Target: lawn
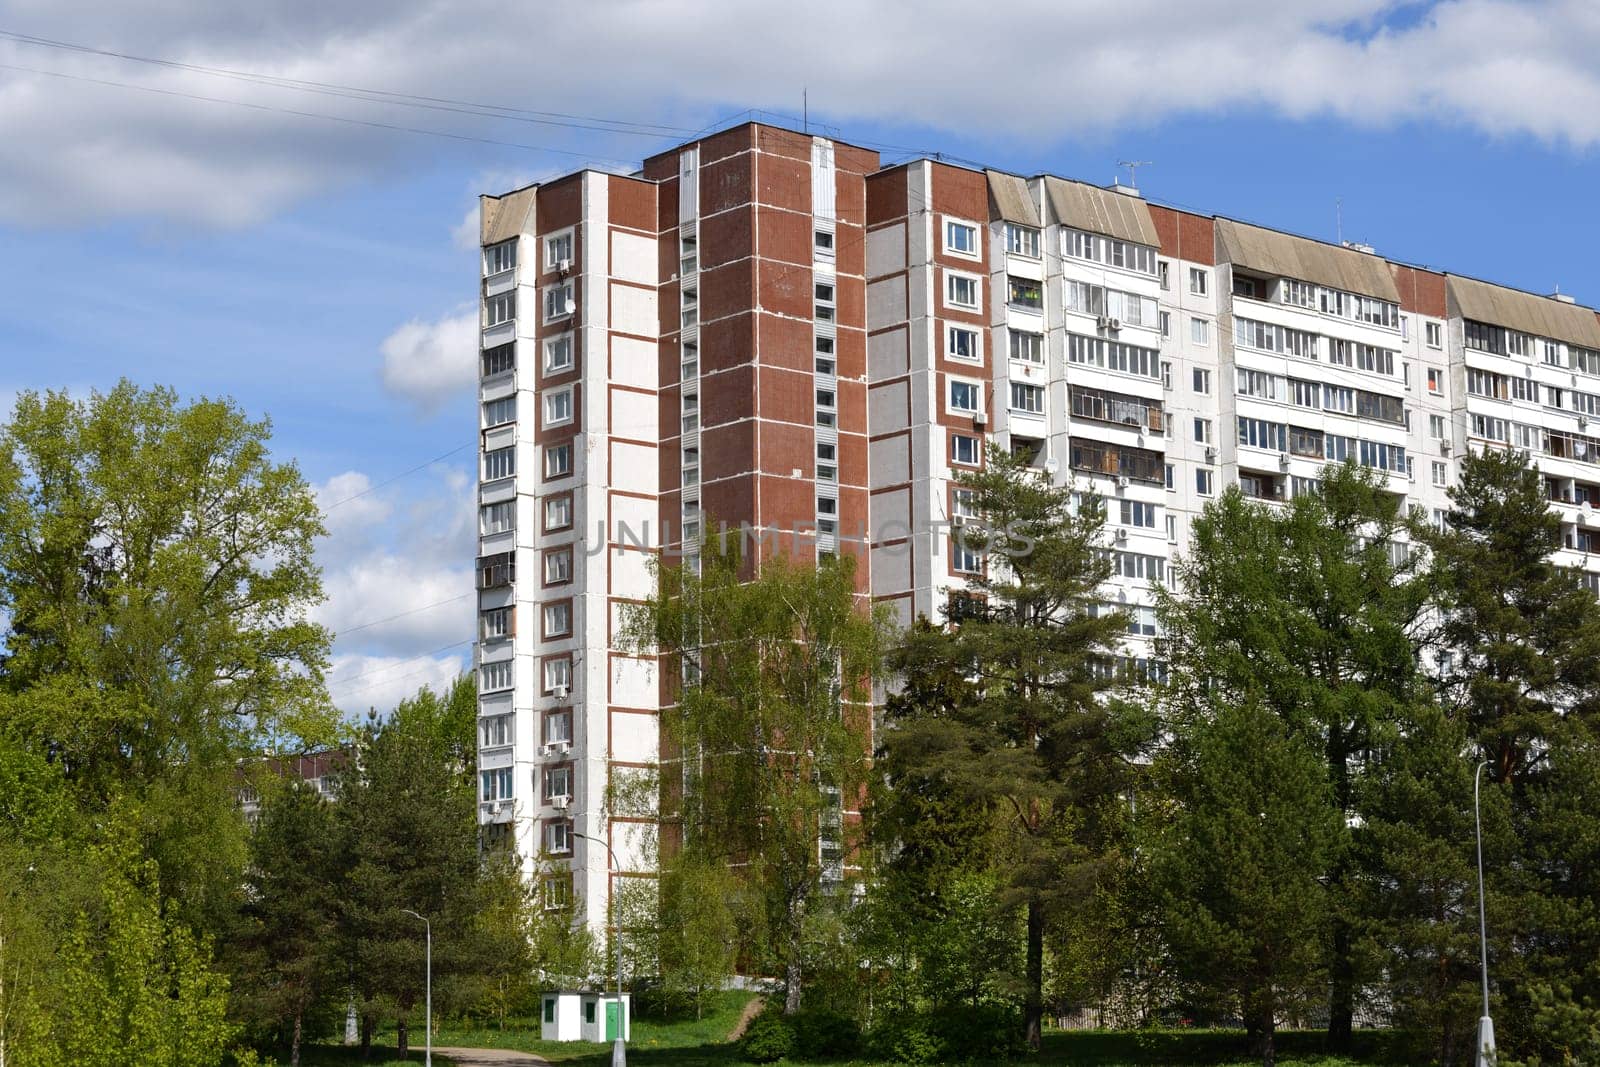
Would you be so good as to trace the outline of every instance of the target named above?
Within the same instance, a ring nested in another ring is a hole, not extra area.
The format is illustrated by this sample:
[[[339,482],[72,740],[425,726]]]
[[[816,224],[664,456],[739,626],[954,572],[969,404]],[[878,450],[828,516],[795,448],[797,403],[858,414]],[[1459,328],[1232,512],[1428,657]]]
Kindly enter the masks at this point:
[[[1047,1031],[1041,1054],[1016,1062],[1054,1067],[1252,1067],[1244,1034],[1234,1031],[1152,1030],[1135,1032]],[[723,1067],[744,1062],[726,1036],[736,1023],[750,994],[730,992],[720,994],[702,1019],[655,1020],[639,1017],[634,1024],[634,1040],[628,1044],[629,1067]],[[553,1063],[578,1067],[609,1067],[610,1045],[540,1041],[538,1019],[508,1019],[506,1029],[444,1022],[435,1037],[435,1045],[487,1048],[507,1048],[534,1053]],[[1310,1031],[1279,1034],[1279,1062],[1307,1067],[1368,1067],[1406,1063],[1386,1050],[1388,1034],[1373,1032],[1358,1034],[1359,1056],[1350,1059],[1330,1057],[1322,1053],[1323,1033]],[[341,1067],[361,1063],[356,1051],[320,1046],[304,1060],[307,1067]],[[868,1060],[818,1062],[786,1059],[788,1067],[889,1067]],[[365,1067],[381,1067],[397,1061],[376,1058],[394,1049],[380,1047]],[[411,1062],[419,1062],[421,1034],[417,1032]]]

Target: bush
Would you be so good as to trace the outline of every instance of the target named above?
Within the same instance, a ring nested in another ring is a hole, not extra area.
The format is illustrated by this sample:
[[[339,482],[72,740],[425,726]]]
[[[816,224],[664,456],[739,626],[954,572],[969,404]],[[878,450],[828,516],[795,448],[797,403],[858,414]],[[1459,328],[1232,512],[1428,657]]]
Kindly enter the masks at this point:
[[[791,1021],[783,1016],[780,1010],[769,1003],[763,1010],[751,1020],[740,1043],[740,1050],[745,1059],[754,1063],[771,1063],[795,1053],[796,1047],[796,1031]]]
[[[926,1020],[920,1017],[906,1017],[874,1027],[868,1037],[868,1051],[873,1058],[898,1064],[917,1065],[937,1064],[943,1061],[943,1043],[930,1029]]]
[[[801,1056],[809,1058],[852,1057],[860,1048],[860,1028],[854,1019],[841,1013],[824,1009],[804,1010],[792,1017],[796,1052]]]

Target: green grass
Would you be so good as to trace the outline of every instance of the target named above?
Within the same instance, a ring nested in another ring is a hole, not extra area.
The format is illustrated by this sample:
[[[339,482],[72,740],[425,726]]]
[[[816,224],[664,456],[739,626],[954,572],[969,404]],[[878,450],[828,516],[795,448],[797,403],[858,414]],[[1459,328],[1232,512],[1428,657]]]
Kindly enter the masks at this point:
[[[1147,1031],[1047,1031],[1040,1055],[1019,1060],[1019,1066],[1058,1067],[1253,1067],[1245,1036],[1238,1031],[1151,1030]],[[725,1041],[751,995],[731,991],[717,996],[703,1019],[656,1020],[638,1017],[634,1022],[634,1040],[628,1044],[629,1067],[730,1067],[743,1062],[736,1048]],[[508,1019],[506,1028],[445,1021],[434,1038],[437,1046],[513,1049],[528,1052],[565,1067],[609,1067],[610,1045],[579,1042],[554,1043],[540,1040],[537,1018]],[[1355,1058],[1330,1057],[1321,1051],[1325,1035],[1316,1031],[1290,1032],[1278,1035],[1278,1062],[1305,1067],[1388,1067],[1407,1063],[1390,1049],[1390,1035],[1380,1032],[1358,1033]],[[329,1058],[305,1058],[306,1067],[342,1067],[361,1063],[357,1051],[317,1045]],[[785,1060],[787,1067],[889,1067],[869,1060],[831,1061]],[[376,1050],[369,1067],[401,1062],[376,1058],[393,1052],[392,1046]],[[420,1050],[414,1048],[410,1063],[420,1060]]]

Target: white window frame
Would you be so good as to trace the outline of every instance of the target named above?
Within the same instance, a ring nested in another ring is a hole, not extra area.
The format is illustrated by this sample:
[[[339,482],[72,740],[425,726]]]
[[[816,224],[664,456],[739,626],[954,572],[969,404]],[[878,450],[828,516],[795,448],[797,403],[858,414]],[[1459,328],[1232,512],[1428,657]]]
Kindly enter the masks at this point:
[[[572,851],[571,822],[566,819],[544,820],[544,838],[542,846],[545,853],[551,855],[569,855]]]
[[[543,605],[541,616],[541,639],[560,639],[570,637],[573,631],[572,606],[569,601],[564,600]]]
[[[575,291],[572,281],[566,280],[546,286],[541,295],[544,323],[548,323],[572,318],[574,313],[565,310],[565,299],[553,303],[552,298],[563,293],[575,299]]]
[[[544,455],[544,479],[551,480],[570,476],[573,472],[572,446],[571,441],[564,443],[545,446]],[[565,463],[558,469],[553,460],[558,456],[565,456]]]
[[[1033,331],[1010,328],[1008,332],[1008,354],[1010,359],[1029,366],[1042,366],[1046,363],[1045,352],[1045,335]],[[1037,359],[1018,354],[1019,346],[1012,342],[1020,336],[1032,339],[1024,347],[1037,351]]]
[[[1190,339],[1193,344],[1206,347],[1210,347],[1210,322],[1202,317],[1190,316]]]
[[[517,418],[517,398],[515,394],[506,396],[483,402],[481,406],[484,430],[514,424]]]
[[[543,529],[547,531],[565,530],[573,525],[572,499],[569,493],[549,497],[545,500],[543,514],[544,518]],[[557,521],[551,521],[554,515]]]
[[[483,328],[488,329],[516,321],[517,314],[517,294],[515,289],[510,289],[505,292],[486,297],[484,301]]]
[[[1018,223],[1006,222],[1004,231],[1007,254],[1025,259],[1036,260],[1041,259],[1042,239],[1041,231],[1037,228]],[[1032,250],[1018,250],[1018,245]],[[1020,239],[1014,240],[1016,235],[1020,235]]]
[[[545,393],[543,401],[544,427],[552,427],[570,424],[575,418],[573,389],[569,386]],[[566,413],[562,414],[559,410],[564,401]]]
[[[543,367],[545,375],[554,375],[572,370],[575,365],[575,335],[571,331],[546,339],[543,343]],[[564,352],[565,360],[558,360],[558,354]]]
[[[943,306],[962,311],[981,312],[983,300],[982,291],[983,279],[976,275],[946,269],[944,273]],[[959,280],[971,283],[974,300],[972,304],[963,303],[955,299],[953,291],[955,283]]]
[[[945,254],[975,261],[981,260],[981,251],[982,227],[975,221],[947,215],[942,217],[942,247]],[[970,234],[971,246],[969,250],[961,249],[951,242],[952,232],[960,230]]]
[[[971,363],[981,363],[983,359],[983,333],[978,327],[958,324],[946,324],[946,356],[951,359]],[[967,335],[971,337],[970,354],[964,355],[958,353],[956,346],[957,335]]]
[[[981,439],[972,435],[964,434],[955,434],[951,436],[950,455],[950,462],[952,466],[970,467],[977,467],[981,464],[982,452]],[[970,461],[960,458],[960,446],[961,442],[972,442],[973,448],[973,455]]]
[[[1046,392],[1043,386],[1024,382],[1012,381],[1010,385],[1010,393],[1008,399],[1010,411],[1026,414],[1041,416],[1045,415]],[[1019,395],[1034,396],[1039,400],[1037,408],[1019,406],[1017,402]]]
[[[547,271],[558,269],[560,259],[565,258],[570,262],[575,259],[575,230],[572,226],[546,235],[543,241],[543,263]],[[566,253],[564,257],[557,254],[564,241]]]
[[[565,686],[570,693],[572,677],[572,660],[565,656],[555,656],[544,659],[541,666],[541,694],[553,694],[558,686]]]
[[[945,398],[945,409],[947,413],[966,417],[970,417],[985,412],[984,395],[984,383],[978,380],[954,376],[949,376],[946,383]],[[954,402],[954,393],[957,385],[968,385],[974,390],[975,406],[971,408],[957,407]]]
[[[1425,331],[1426,345],[1431,348],[1438,349],[1443,348],[1443,325],[1438,322],[1425,322]]]
[[[1208,467],[1196,467],[1196,495],[1208,497],[1215,495],[1215,473],[1213,469]]]
[[[490,536],[515,530],[516,514],[515,501],[503,501],[480,505],[480,536]]]
[[[1199,267],[1189,267],[1189,294],[1203,297],[1209,295],[1209,272]]]
[[[1212,372],[1208,369],[1196,367],[1192,369],[1192,391],[1199,395],[1212,395]]]
[[[491,245],[483,246],[483,276],[487,278],[515,269],[517,263],[519,238],[512,238]],[[504,254],[508,250],[509,255]]]
[[[557,585],[569,583],[572,579],[573,561],[571,548],[546,552],[544,556],[544,585]]]

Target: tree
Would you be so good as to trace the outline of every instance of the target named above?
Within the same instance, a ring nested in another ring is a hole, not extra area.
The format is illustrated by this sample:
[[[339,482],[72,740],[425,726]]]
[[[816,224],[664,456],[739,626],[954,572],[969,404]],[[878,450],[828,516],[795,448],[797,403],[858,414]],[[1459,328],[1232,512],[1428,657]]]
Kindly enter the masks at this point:
[[[350,973],[354,974],[364,1016],[362,1042],[367,1049],[378,1012],[391,1009],[397,1015],[401,1055],[408,1048],[410,1014],[423,1000],[425,976],[425,928],[408,910],[427,917],[432,925],[436,1002],[449,1003],[453,982],[474,974],[482,947],[474,923],[485,890],[478,857],[477,809],[473,765],[460,763],[459,716],[441,713],[453,700],[470,700],[470,688],[456,687],[444,702],[427,690],[401,703],[387,722],[369,727],[359,745],[354,769],[341,777],[337,816],[350,847],[350,874],[339,917]]]
[[[311,1018],[329,1019],[329,993],[345,991],[348,977],[338,958],[337,923],[345,869],[346,843],[341,839],[331,806],[314,790],[299,781],[283,781],[264,794],[262,808],[250,842],[250,860],[245,879],[245,899],[233,953],[235,1010],[257,1026],[281,1037],[287,1029],[291,1067],[299,1067],[301,1044]]]
[[[1222,702],[1260,701],[1323,754],[1332,805],[1342,815],[1340,841],[1327,853],[1329,981],[1329,1044],[1347,1048],[1359,986],[1357,941],[1363,918],[1355,912],[1364,873],[1355,866],[1357,829],[1367,821],[1361,805],[1376,750],[1394,737],[1413,706],[1431,695],[1416,665],[1415,634],[1428,597],[1415,560],[1397,541],[1411,521],[1377,475],[1350,462],[1323,468],[1319,491],[1299,496],[1284,510],[1247,501],[1235,487],[1224,492],[1192,526],[1190,558],[1173,568],[1174,588],[1162,594],[1159,608],[1173,678],[1163,700],[1178,713]]]
[[[686,677],[674,707],[662,714],[662,734],[673,755],[663,761],[669,797],[676,793],[676,810],[663,812],[681,828],[681,849],[707,862],[737,865],[742,885],[759,906],[749,944],[784,976],[786,1013],[798,1012],[803,992],[805,911],[822,888],[825,871],[818,844],[828,831],[842,859],[854,847],[842,809],[858,807],[870,750],[869,684],[885,637],[882,616],[869,614],[855,585],[853,558],[822,560],[815,568],[774,558],[759,561],[759,574],[749,575],[737,539],[723,536],[703,545],[698,573],[687,567],[661,568],[656,594],[629,618],[632,644],[661,654],[668,677]]]
[[[1308,995],[1324,961],[1320,946],[1329,893],[1319,881],[1338,839],[1339,822],[1321,756],[1304,733],[1292,730],[1274,710],[1259,701],[1218,702],[1179,722],[1160,760],[1167,794],[1176,801],[1178,812],[1159,838],[1154,868],[1165,898],[1167,937],[1181,961],[1206,986],[1233,994],[1265,1067],[1275,1065],[1275,1020],[1285,1007]]]
[[[1074,510],[1071,489],[1040,480],[1021,459],[991,447],[983,470],[968,475],[962,483],[988,530],[997,532],[985,575],[975,578],[959,624],[943,629],[915,628],[890,659],[891,669],[904,678],[928,672],[973,678],[972,686],[950,688],[927,703],[904,703],[889,709],[883,748],[901,766],[921,766],[923,775],[962,802],[1005,812],[996,852],[1006,903],[1025,912],[1025,1037],[1037,1049],[1042,1034],[1044,929],[1052,913],[1076,900],[1094,880],[1122,829],[1122,805],[1116,801],[1143,728],[1123,705],[1105,698],[1114,683],[1110,667],[1126,620],[1120,613],[1099,613],[1099,587],[1110,578],[1110,561],[1102,546],[1103,507],[1092,498]]]
[[[722,987],[727,977],[735,971],[740,932],[735,902],[740,888],[729,865],[712,860],[697,852],[687,852],[661,871],[660,886],[659,958],[664,994],[692,1005],[697,1019],[702,1017],[707,996]]]

